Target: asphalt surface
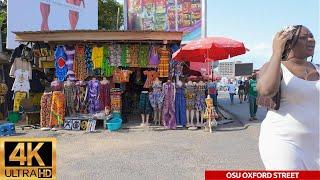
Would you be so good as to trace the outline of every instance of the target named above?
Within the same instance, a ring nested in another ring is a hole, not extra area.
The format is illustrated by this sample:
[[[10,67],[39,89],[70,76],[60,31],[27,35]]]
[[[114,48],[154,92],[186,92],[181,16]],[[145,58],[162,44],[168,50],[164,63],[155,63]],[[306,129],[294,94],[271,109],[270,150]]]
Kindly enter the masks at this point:
[[[29,130],[19,131],[19,135],[25,137],[57,137],[57,178],[70,180],[75,179],[162,179],[204,179],[205,170],[244,169],[264,169],[264,168],[259,156],[258,145],[260,122],[247,123],[249,106],[247,103],[241,104],[230,105],[225,92],[219,93],[219,102],[225,109],[235,115],[235,122],[220,128],[212,133],[206,132],[202,130],[193,131],[187,130],[169,130],[145,128],[141,128],[125,129],[118,132],[111,133],[105,130],[99,130],[95,133],[88,134],[81,131],[68,131],[62,130],[55,132],[50,131],[46,132],[38,130]],[[266,113],[260,110],[257,117],[261,120]],[[242,126],[244,121],[245,127]]]

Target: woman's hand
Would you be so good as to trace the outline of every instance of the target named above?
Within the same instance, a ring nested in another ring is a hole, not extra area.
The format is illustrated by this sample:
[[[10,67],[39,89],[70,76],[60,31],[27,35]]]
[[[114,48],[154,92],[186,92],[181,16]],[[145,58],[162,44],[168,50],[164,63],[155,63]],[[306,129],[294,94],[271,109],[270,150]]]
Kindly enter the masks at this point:
[[[287,31],[283,30],[279,32],[275,35],[275,36],[273,40],[273,55],[279,56],[281,57],[283,52],[284,52],[285,46],[287,41],[292,38],[292,34],[291,31]],[[275,58],[278,59],[280,58]],[[279,59],[281,60],[281,58]]]

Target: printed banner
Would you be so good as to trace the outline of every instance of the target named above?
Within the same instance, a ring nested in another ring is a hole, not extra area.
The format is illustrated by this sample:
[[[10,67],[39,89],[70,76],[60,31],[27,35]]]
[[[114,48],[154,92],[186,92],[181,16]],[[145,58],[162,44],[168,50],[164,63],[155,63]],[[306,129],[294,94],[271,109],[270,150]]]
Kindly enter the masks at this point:
[[[196,39],[201,37],[201,0],[177,0],[177,4],[175,0],[126,0],[127,8],[127,24],[128,30],[145,30],[168,31],[176,31],[176,24],[177,26],[177,31],[184,31],[183,41],[188,41]],[[175,16],[177,12],[178,16]]]
[[[98,0],[9,0],[7,8],[8,8],[7,15],[8,19],[7,38],[7,49],[14,49],[19,43],[15,41],[15,34],[11,32],[22,31],[39,31],[60,30],[64,30],[89,29],[96,30],[98,27]]]

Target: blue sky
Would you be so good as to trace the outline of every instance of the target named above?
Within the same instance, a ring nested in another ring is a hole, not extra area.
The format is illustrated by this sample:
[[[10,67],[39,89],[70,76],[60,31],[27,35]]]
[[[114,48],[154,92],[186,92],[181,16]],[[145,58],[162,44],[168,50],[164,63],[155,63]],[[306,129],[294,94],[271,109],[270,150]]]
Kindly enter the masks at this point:
[[[319,0],[207,0],[207,32],[208,36],[220,36],[227,37],[244,42],[245,46],[251,50],[244,55],[229,60],[240,60],[244,62],[254,62],[254,68],[259,68],[267,61],[268,61],[272,53],[272,40],[275,33],[281,30],[284,26],[291,25],[302,24],[309,28],[316,38],[317,44],[314,59],[315,62],[319,63],[320,57],[320,50],[319,45],[320,41],[319,36],[319,18],[320,14],[319,9]],[[119,2],[123,2],[123,0],[118,0]]]
[[[207,0],[207,32],[208,36],[222,36],[227,37],[244,42],[244,44],[251,50],[247,54],[233,58],[245,62],[254,62],[254,68],[259,68],[267,61],[268,61],[272,53],[272,40],[275,33],[287,25],[302,24],[309,28],[316,38],[317,44],[314,59],[318,64],[320,55],[319,40],[319,0]]]

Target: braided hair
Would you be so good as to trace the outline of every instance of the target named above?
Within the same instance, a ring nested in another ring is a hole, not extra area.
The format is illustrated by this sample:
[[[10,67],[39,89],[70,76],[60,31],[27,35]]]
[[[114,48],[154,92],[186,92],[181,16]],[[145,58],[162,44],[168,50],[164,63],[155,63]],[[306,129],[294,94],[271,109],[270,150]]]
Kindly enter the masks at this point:
[[[286,42],[284,51],[282,55],[282,60],[286,60],[286,59],[288,56],[290,52],[296,45],[300,37],[301,30],[303,26],[301,25],[295,25],[293,30],[291,31],[293,35],[291,39],[290,39]]]

